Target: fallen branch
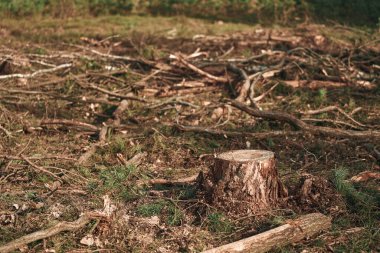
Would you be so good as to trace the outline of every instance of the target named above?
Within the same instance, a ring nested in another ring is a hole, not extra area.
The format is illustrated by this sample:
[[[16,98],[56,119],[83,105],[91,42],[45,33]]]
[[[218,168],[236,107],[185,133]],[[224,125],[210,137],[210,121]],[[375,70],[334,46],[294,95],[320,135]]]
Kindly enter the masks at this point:
[[[62,179],[58,176],[51,172],[37,165],[31,161],[25,156],[21,154],[20,156],[22,157],[25,162],[26,162],[32,167],[36,170],[40,172],[42,172],[53,177],[54,179],[55,177],[58,181],[62,182]]]
[[[311,110],[303,112],[300,113],[308,115],[313,115],[327,112],[336,111],[340,112],[340,113],[353,122],[359,126],[364,127],[366,127],[367,126],[359,122],[354,119],[348,114],[343,110],[340,108],[336,106],[329,106],[316,110]]]
[[[83,227],[93,219],[97,217],[93,214],[85,214],[75,221],[71,222],[67,222],[63,221],[58,223],[52,227],[43,230],[37,231],[28,235],[23,236],[0,247],[0,253],[6,253],[11,252],[20,248],[32,242],[47,238],[55,235],[65,231],[73,231],[79,229]]]
[[[77,165],[81,165],[85,164],[96,151],[98,148],[106,143],[108,128],[111,127],[119,127],[120,125],[121,120],[121,116],[125,110],[127,110],[129,104],[127,100],[122,100],[119,104],[115,111],[113,113],[113,120],[110,121],[108,125],[105,125],[100,129],[98,137],[98,142],[92,144],[90,148],[83,154],[81,156],[78,160]]]
[[[314,80],[310,81],[306,80],[291,80],[287,81],[281,81],[285,84],[294,88],[308,88],[312,89],[329,88],[353,87],[356,87],[365,89],[369,90],[377,88],[376,87],[376,85],[369,83],[358,83],[357,87],[349,83],[339,82],[326,81]]]
[[[310,125],[297,118],[292,115],[286,113],[280,112],[266,111],[262,111],[251,108],[246,105],[235,100],[230,100],[229,103],[233,106],[253,116],[258,117],[264,118],[272,120],[276,120],[288,123],[298,129],[314,134],[318,135],[319,134],[337,138],[346,138],[363,139],[380,140],[380,131],[371,130],[365,131],[344,130],[342,129],[326,127],[316,126]]]
[[[77,162],[77,165],[81,165],[85,164],[96,151],[98,147],[99,147],[105,144],[106,140],[107,132],[108,132],[108,128],[107,126],[103,126],[99,132],[98,142],[95,143],[91,145],[89,149],[83,154],[80,157]]]
[[[247,132],[227,131],[221,130],[204,127],[192,126],[174,125],[174,127],[181,131],[185,132],[189,132],[204,133],[215,135],[221,135],[227,137],[227,136],[232,137],[238,137],[242,136],[249,137],[257,139],[263,139],[281,136],[287,136],[296,135],[300,133],[301,132],[293,131],[277,131],[267,132],[253,133]]]
[[[7,129],[0,125],[0,130],[4,132],[7,137],[12,137],[12,136],[11,132],[7,130]]]
[[[198,176],[198,174],[192,176],[184,178],[170,180],[168,179],[154,179],[138,182],[137,184],[142,185],[140,184],[155,185],[164,185],[171,186],[173,185],[178,186],[187,185],[193,183],[197,180]]]
[[[27,157],[28,160],[41,160],[54,159],[58,159],[72,161],[76,161],[76,159],[74,158],[59,156],[52,155],[48,155],[48,156],[39,157],[37,156],[31,157]],[[24,157],[24,158],[20,156],[6,155],[0,154],[0,158],[8,160],[24,160],[25,156]]]
[[[146,152],[143,152],[136,155],[130,159],[128,160],[126,160],[122,154],[118,153],[117,155],[117,159],[126,167],[133,166],[137,167],[140,166],[144,159],[146,158],[147,154]]]
[[[204,251],[203,253],[223,253],[227,252],[231,253],[238,252],[260,253],[267,252],[275,248],[286,246],[291,243],[295,243],[304,239],[314,236],[322,231],[329,229],[331,226],[331,218],[319,213],[312,213],[302,216],[297,219],[288,221],[287,224],[254,236],[212,249]]]
[[[363,182],[367,181],[371,179],[380,180],[380,173],[378,172],[368,171],[364,171],[358,174],[359,175],[353,176],[350,180],[350,181],[355,182]]]
[[[113,97],[116,97],[124,99],[137,101],[142,102],[148,102],[145,99],[136,97],[137,96],[123,95],[113,92],[107,90],[96,86],[92,84],[89,84],[89,87],[93,89],[101,92],[105,94],[109,95]]]
[[[251,89],[251,81],[248,76],[246,72],[242,69],[232,64],[230,64],[229,67],[230,68],[234,71],[239,73],[240,75],[244,80],[244,82],[240,90],[239,96],[235,99],[240,102],[245,102],[245,101],[249,95],[253,98],[254,94],[249,94],[249,92]],[[252,90],[253,92],[253,89]]]
[[[62,119],[45,119],[41,121],[40,125],[60,125],[73,126],[77,127],[84,128],[91,131],[98,131],[99,129],[99,128],[91,124],[78,121]]]
[[[275,84],[269,89],[260,95],[254,98],[253,99],[254,102],[258,102],[264,98],[274,90],[279,84],[280,83],[277,83]]]
[[[68,64],[63,64],[53,68],[47,69],[38,70],[38,71],[28,74],[16,74],[4,75],[0,75],[0,80],[15,78],[32,78],[38,75],[46,73],[54,72],[58,70],[71,67],[73,65],[70,63]]]
[[[343,121],[328,119],[309,118],[308,118],[301,118],[301,120],[307,122],[324,123],[328,123],[336,125],[341,125],[349,127],[353,129],[362,130],[362,127],[360,127],[356,125],[351,124]]]
[[[174,55],[176,56],[171,56],[173,57],[179,61],[180,63],[197,73],[208,78],[209,79],[217,82],[226,83],[229,81],[228,78],[222,77],[218,77],[208,73],[200,69],[192,64],[188,62],[182,57],[178,55]]]
[[[122,115],[124,111],[128,109],[129,103],[127,100],[122,100],[116,109],[113,113],[112,115],[114,119],[113,121],[113,125],[116,126],[120,126],[121,120],[121,115]]]

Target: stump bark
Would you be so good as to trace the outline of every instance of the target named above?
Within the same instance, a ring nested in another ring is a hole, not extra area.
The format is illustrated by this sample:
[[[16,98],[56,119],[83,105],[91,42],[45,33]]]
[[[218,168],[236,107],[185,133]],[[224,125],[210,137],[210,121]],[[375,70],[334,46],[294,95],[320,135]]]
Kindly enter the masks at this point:
[[[227,212],[243,215],[248,214],[253,214],[276,207],[281,199],[287,196],[287,191],[280,180],[275,165],[274,153],[269,151],[261,150],[236,150],[219,154],[215,158],[214,166],[210,168],[207,174],[200,177],[201,186],[205,192],[207,200]]]

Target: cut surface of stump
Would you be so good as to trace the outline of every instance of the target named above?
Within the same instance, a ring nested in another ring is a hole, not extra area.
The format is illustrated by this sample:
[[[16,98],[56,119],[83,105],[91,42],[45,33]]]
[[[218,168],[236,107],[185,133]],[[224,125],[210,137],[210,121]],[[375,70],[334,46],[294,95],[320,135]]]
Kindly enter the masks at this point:
[[[254,214],[264,210],[269,210],[277,205],[280,199],[287,196],[287,192],[279,178],[275,165],[274,153],[270,151],[260,150],[235,150],[216,155],[214,166],[210,168],[207,174],[200,177],[201,186],[205,192],[208,201],[226,211],[237,214]]]

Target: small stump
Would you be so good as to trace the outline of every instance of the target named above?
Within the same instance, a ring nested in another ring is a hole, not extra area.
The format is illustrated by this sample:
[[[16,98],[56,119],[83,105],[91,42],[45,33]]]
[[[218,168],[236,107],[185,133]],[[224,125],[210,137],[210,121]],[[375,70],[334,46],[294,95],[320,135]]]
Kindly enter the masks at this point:
[[[254,214],[264,210],[269,210],[277,205],[280,199],[287,196],[287,191],[279,179],[277,171],[275,167],[274,153],[269,151],[261,150],[236,150],[223,153],[216,156],[214,165],[206,175],[201,175],[199,179],[201,186],[205,192],[207,200],[211,203],[223,209],[228,212],[241,215],[250,214]]]

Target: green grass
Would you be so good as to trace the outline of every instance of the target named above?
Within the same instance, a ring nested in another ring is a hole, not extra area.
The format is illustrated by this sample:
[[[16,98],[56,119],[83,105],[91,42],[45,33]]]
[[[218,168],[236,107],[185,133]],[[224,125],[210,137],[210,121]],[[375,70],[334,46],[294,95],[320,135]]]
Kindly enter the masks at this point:
[[[219,233],[231,233],[233,230],[233,226],[232,224],[223,214],[219,213],[212,213],[207,216],[207,222],[208,230],[212,232]]]
[[[137,168],[133,165],[127,167],[118,165],[108,168],[102,169],[100,173],[100,179],[102,183],[100,186],[99,192],[103,193],[108,192],[112,194],[116,197],[125,201],[130,201],[136,199],[140,197],[144,194],[144,189],[137,186],[135,182],[139,175]],[[92,181],[86,186],[90,189],[95,189],[99,186],[96,181]]]
[[[118,35],[125,37],[140,33],[151,34],[158,36],[167,36],[169,32],[175,30],[175,37],[182,38],[191,38],[197,34],[204,34],[215,35],[233,32],[248,31],[252,31],[252,25],[229,23],[222,25],[217,25],[206,20],[181,17],[156,17],[131,15],[129,16],[110,16],[74,18],[65,20],[49,18],[33,17],[18,19],[14,19],[10,18],[2,20],[2,28],[8,31],[13,38],[39,43],[54,42],[66,42],[70,43],[79,41],[80,37],[92,37],[103,38],[114,35]],[[151,54],[151,48],[143,54]],[[24,50],[38,50],[30,48]],[[34,24],[31,29],[30,23]]]
[[[159,216],[170,226],[178,226],[182,224],[182,222],[184,215],[181,209],[177,205],[174,200],[172,201],[165,200],[162,200],[151,203],[144,204],[137,207],[136,211],[139,216],[148,217],[155,216]]]
[[[380,195],[378,190],[359,185],[355,185],[347,180],[346,180],[350,171],[346,168],[338,168],[333,173],[333,182],[338,192],[342,194],[347,204],[348,209],[351,214],[351,218],[338,217],[334,222],[334,228],[337,229],[355,226],[362,226],[366,229],[362,233],[350,235],[350,238],[347,244],[339,244],[334,250],[334,252],[369,252],[375,248],[377,243],[380,241],[380,230],[378,226],[378,222],[380,218],[380,213],[379,209],[380,203]]]
[[[141,205],[137,207],[137,211],[136,211],[139,216],[147,217],[156,216],[161,214],[163,208],[165,207],[166,203],[165,201],[157,201],[159,202],[150,203]]]

